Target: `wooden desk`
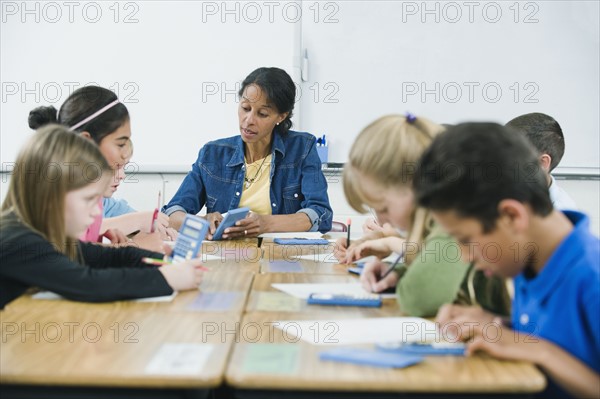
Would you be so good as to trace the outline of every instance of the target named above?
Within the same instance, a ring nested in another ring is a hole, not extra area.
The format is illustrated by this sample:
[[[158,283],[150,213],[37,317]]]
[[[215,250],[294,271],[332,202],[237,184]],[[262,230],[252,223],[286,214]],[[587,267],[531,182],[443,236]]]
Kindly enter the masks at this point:
[[[470,358],[452,357],[429,357],[421,364],[401,370],[387,369],[320,361],[318,352],[336,347],[331,345],[315,345],[302,341],[294,342],[279,329],[273,327],[272,322],[290,320],[321,320],[325,323],[343,319],[402,316],[396,299],[385,300],[382,308],[352,308],[312,306],[299,299],[295,301],[285,300],[280,309],[270,311],[260,308],[260,296],[266,293],[274,294],[280,291],[271,287],[271,283],[336,283],[355,282],[357,277],[345,276],[274,273],[257,275],[254,281],[240,329],[239,342],[236,342],[226,374],[226,383],[240,390],[280,390],[360,392],[465,393],[529,393],[541,391],[545,385],[545,378],[534,365],[521,362],[499,361],[483,355]],[[260,364],[267,361],[282,362],[279,366],[270,367]],[[357,345],[357,347],[373,347],[370,345]]]
[[[18,312],[28,312],[32,309],[39,310],[51,314],[55,312],[66,311],[82,312],[87,311],[107,311],[172,312],[212,313],[216,312],[229,314],[231,316],[240,316],[244,310],[254,274],[247,271],[234,271],[229,267],[220,268],[211,266],[212,270],[204,274],[202,283],[198,290],[181,291],[171,302],[148,302],[120,301],[104,303],[88,303],[65,300],[42,300],[34,299],[29,295],[24,295],[11,302],[5,307],[5,311]],[[203,294],[214,295],[215,293],[224,294],[229,302],[229,306],[206,311],[196,305]]]
[[[4,311],[0,313],[2,321],[2,349],[0,353],[0,382],[7,384],[38,384],[70,386],[201,388],[219,386],[221,382],[227,359],[235,334],[226,334],[225,331],[235,331],[235,317],[217,314],[208,315],[159,312],[140,312],[121,309],[108,310],[72,309],[50,313],[42,309],[31,308],[26,312]],[[203,364],[194,363],[191,370],[173,369],[174,374],[164,370],[152,370],[148,368],[158,352],[169,344],[185,344],[200,350],[210,348],[210,360]]]
[[[270,312],[261,297],[265,292],[275,296],[274,300],[277,301],[277,297],[281,297],[280,305],[270,308],[277,312],[284,312],[290,317],[300,316],[308,314],[314,317],[325,317],[336,318],[342,313],[348,318],[375,317],[397,317],[402,315],[397,302],[394,298],[384,299],[382,308],[372,308],[350,307],[346,308],[338,307],[307,305],[305,300],[295,298],[272,287],[272,283],[292,283],[296,284],[305,283],[350,283],[357,282],[357,278],[350,275],[339,276],[329,275],[297,274],[287,273],[270,273],[255,276],[246,307],[246,313],[259,312]]]
[[[206,266],[211,267],[220,267],[257,273],[259,272],[262,255],[262,251],[258,246],[258,239],[247,239],[243,240],[230,240],[211,242],[204,242],[202,246],[202,257],[205,261]],[[218,256],[218,260],[213,258]]]

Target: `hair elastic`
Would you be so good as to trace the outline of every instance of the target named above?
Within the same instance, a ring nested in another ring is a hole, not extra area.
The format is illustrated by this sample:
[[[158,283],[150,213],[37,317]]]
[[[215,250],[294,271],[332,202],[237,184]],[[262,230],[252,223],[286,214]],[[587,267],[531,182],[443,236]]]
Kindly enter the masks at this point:
[[[93,114],[89,116],[83,120],[74,125],[69,128],[72,130],[74,130],[83,125],[94,119],[114,106],[120,103],[119,99],[116,99]]]
[[[415,115],[409,112],[406,113],[406,118],[407,122],[411,124],[415,122],[417,118],[416,117]]]

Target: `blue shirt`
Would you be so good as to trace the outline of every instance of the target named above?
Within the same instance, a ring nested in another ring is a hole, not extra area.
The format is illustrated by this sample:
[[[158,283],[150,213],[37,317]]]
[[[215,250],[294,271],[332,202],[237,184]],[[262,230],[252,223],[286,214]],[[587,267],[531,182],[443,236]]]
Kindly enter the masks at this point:
[[[306,213],[312,224],[310,231],[326,232],[330,230],[333,216],[327,193],[327,183],[321,168],[321,162],[316,149],[316,138],[311,134],[293,131],[283,134],[273,131],[272,156],[273,161],[270,173],[270,198],[273,215],[281,214]],[[169,215],[176,211],[182,211],[195,215],[206,205],[207,213],[218,212],[223,213],[238,207],[242,192],[245,174],[244,145],[240,135],[206,143],[201,149],[197,160],[172,199],[161,211]]]
[[[130,213],[138,212],[130,206],[124,199],[117,199],[110,197],[103,197],[103,218],[108,218],[115,217]]]
[[[596,372],[600,374],[600,241],[589,232],[589,220],[584,214],[573,211],[563,212],[574,225],[574,229],[563,241],[555,251],[539,274],[532,278],[520,274],[515,279],[515,294],[512,319],[514,329],[540,337],[557,345],[578,359]],[[564,397],[568,394],[550,380],[544,395],[550,397]]]

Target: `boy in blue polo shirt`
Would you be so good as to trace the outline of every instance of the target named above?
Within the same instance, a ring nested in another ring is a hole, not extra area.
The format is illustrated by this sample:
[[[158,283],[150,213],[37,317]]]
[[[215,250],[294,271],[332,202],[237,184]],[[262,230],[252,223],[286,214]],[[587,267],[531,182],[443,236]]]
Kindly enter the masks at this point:
[[[511,324],[479,308],[446,305],[438,312],[437,321],[442,325],[460,327],[443,329],[464,340],[469,339],[468,354],[481,350],[499,358],[530,361],[538,365],[550,378],[544,397],[578,396],[600,398],[600,241],[589,232],[589,219],[581,213],[572,211],[560,212],[554,209],[550,200],[544,171],[538,161],[536,152],[523,136],[515,134],[508,128],[492,123],[468,123],[455,126],[436,138],[419,162],[414,179],[416,201],[422,206],[431,209],[435,219],[461,244],[463,255],[486,273],[515,278],[515,292]]]

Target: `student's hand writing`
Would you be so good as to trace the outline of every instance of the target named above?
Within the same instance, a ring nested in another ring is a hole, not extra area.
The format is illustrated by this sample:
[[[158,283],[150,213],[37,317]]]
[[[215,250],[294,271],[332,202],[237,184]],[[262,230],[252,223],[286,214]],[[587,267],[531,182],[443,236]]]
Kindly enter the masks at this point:
[[[404,240],[398,237],[387,237],[373,240],[369,240],[359,244],[354,247],[351,244],[351,247],[347,249],[346,259],[346,263],[350,263],[367,256],[375,256],[382,259],[390,255],[394,251],[399,253],[402,252]]]
[[[382,279],[380,279],[382,275],[386,273],[390,266],[378,259],[374,261],[367,262],[364,267],[360,277],[361,284],[366,291],[375,293],[384,291],[389,288],[394,287],[398,284],[399,277],[396,272],[392,272]]]
[[[449,304],[445,304],[440,308],[436,317],[436,321],[439,325],[442,332],[449,341],[465,341],[469,339],[475,334],[476,328],[484,329],[493,323],[498,326],[501,324],[498,316],[484,310],[478,306],[468,306]]]
[[[335,257],[340,263],[344,263],[346,262],[347,250],[347,238],[343,237],[345,238],[340,238],[336,240],[333,253]]]
[[[102,235],[111,241],[111,244],[128,244],[130,241],[122,231],[118,229],[107,229]]]
[[[217,212],[213,212],[206,215],[206,220],[208,221],[209,225],[209,229],[207,234],[207,238],[208,240],[212,240],[214,233],[215,233],[218,226],[223,219],[223,217],[221,213]]]
[[[201,283],[203,273],[199,267],[202,266],[202,261],[199,257],[185,262],[164,265],[159,268],[160,271],[171,288],[178,291],[183,290],[197,289]]]
[[[376,231],[383,231],[383,228],[379,225],[375,219],[371,218],[369,218],[363,223],[362,227],[363,233],[367,234]]]
[[[249,212],[247,216],[243,219],[236,222],[235,226],[225,229],[223,236],[224,239],[244,238],[249,237],[256,237],[264,232],[264,225],[263,216],[257,214],[253,212]]]

